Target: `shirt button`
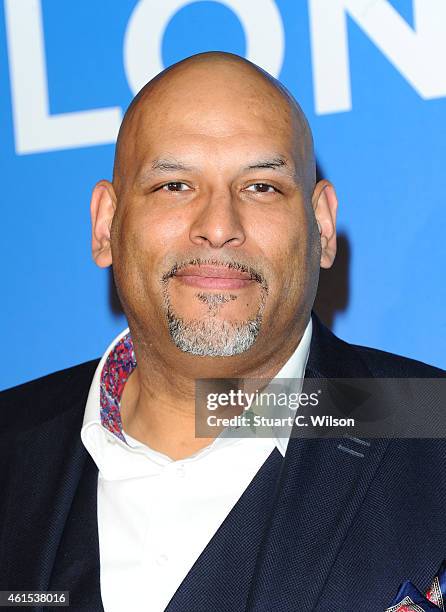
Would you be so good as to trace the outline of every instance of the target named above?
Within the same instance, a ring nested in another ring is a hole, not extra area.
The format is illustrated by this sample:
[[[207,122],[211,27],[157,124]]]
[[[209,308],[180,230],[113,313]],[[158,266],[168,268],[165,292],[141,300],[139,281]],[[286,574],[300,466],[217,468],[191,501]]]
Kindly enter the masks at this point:
[[[176,468],[176,475],[180,478],[184,478],[185,474],[185,470],[184,465],[181,465]]]
[[[167,564],[168,560],[168,559],[167,555],[163,554],[162,554],[158,556],[156,560],[156,564],[160,566],[164,566]]]

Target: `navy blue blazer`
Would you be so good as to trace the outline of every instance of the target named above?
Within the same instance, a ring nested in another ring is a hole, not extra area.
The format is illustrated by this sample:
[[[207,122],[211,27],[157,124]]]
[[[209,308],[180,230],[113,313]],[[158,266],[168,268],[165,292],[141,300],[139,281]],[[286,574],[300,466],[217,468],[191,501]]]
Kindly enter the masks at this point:
[[[274,450],[191,569],[166,608],[170,612],[378,612],[389,606],[401,582],[409,577],[422,591],[428,586],[442,560],[446,557],[446,440],[372,439],[355,454],[338,449],[339,439],[292,439],[284,459]],[[0,393],[0,590],[70,590],[71,610],[102,611],[97,516],[97,468],[81,442],[80,431],[89,388],[98,361],[94,360]],[[337,338],[313,315],[313,332],[306,377],[444,377],[446,373],[425,364],[368,348],[351,345]],[[354,441],[350,441],[351,450],[358,451]],[[151,588],[149,575],[146,588]]]

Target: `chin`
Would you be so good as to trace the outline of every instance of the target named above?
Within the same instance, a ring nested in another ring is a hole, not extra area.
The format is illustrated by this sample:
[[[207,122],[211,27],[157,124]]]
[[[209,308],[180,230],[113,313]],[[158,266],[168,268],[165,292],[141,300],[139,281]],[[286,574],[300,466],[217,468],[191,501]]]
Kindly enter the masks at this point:
[[[183,352],[198,356],[211,357],[236,356],[249,350],[255,342],[261,329],[261,316],[245,321],[231,321],[213,318],[185,320],[169,312],[168,320],[169,333],[175,345]]]

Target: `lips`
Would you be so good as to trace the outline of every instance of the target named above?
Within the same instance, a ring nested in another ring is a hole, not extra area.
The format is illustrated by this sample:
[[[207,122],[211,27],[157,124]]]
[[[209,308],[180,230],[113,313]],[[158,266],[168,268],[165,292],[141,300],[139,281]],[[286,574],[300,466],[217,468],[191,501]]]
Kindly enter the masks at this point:
[[[210,265],[183,267],[173,275],[186,285],[203,288],[216,289],[239,289],[249,286],[254,280],[249,273],[224,266],[214,266]]]

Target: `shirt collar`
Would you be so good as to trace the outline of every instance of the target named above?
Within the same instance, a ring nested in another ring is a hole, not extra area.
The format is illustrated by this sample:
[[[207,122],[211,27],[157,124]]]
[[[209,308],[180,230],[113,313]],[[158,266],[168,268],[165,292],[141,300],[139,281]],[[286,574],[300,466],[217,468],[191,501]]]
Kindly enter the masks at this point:
[[[123,431],[120,410],[120,402],[126,381],[136,366],[136,360],[130,330],[126,327],[111,343],[105,352],[98,365],[88,395],[81,434],[82,441],[89,451],[91,444],[87,444],[87,432],[93,428],[96,430],[100,429],[105,435],[112,436],[125,446],[131,448]],[[275,377],[277,379],[303,379],[309,354],[312,331],[312,322],[310,318],[300,342],[294,352]],[[290,431],[283,437],[274,434],[276,446],[284,457],[290,435]],[[223,444],[230,439],[222,437]]]

